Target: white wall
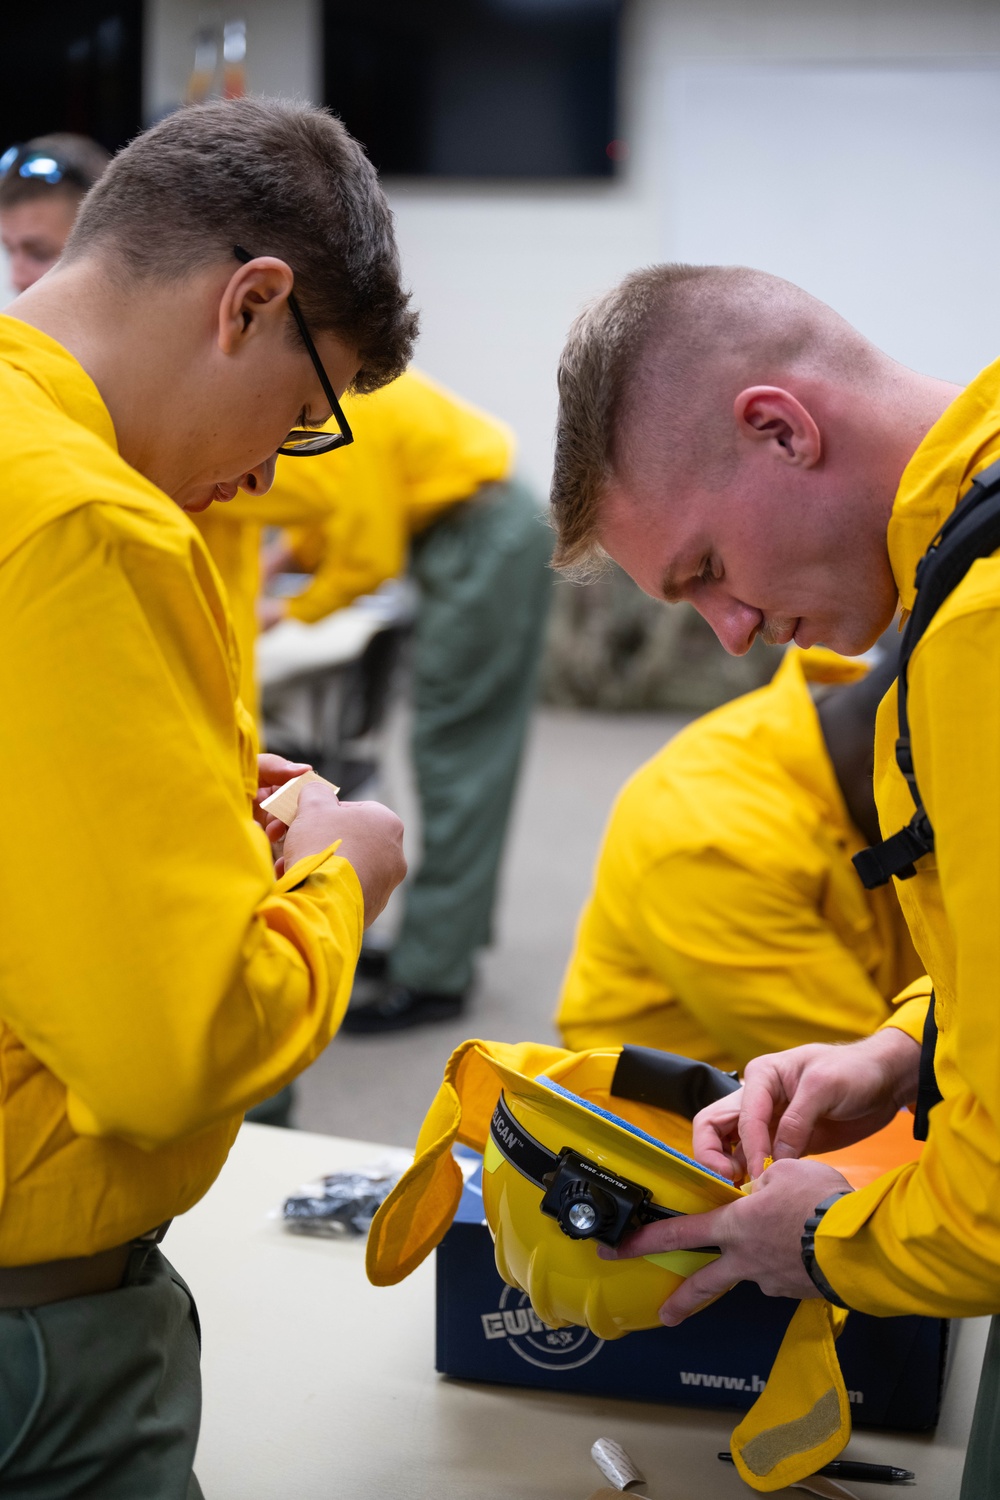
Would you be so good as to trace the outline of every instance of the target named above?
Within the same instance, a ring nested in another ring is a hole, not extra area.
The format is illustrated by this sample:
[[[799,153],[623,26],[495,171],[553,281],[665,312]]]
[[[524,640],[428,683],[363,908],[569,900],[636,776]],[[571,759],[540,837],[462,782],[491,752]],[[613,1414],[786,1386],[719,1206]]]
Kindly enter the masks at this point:
[[[408,276],[424,318],[418,359],[431,373],[509,420],[521,437],[523,469],[543,488],[547,485],[555,404],[554,371],[567,326],[581,305],[636,265],[669,258],[749,260],[792,276],[830,300],[894,355],[959,380],[1000,349],[1000,305],[990,273],[1000,241],[1000,156],[995,99],[1000,91],[1000,7],[995,0],[629,0],[624,75],[625,118],[620,132],[632,149],[621,181],[573,186],[477,187],[388,181]],[[234,0],[227,10],[247,16],[249,82],[257,90],[314,99],[319,91],[318,0]],[[895,70],[913,120],[913,64],[928,68],[929,112],[917,130],[895,116],[874,131],[870,152],[887,163],[859,175],[852,163],[867,142],[861,131],[833,131],[839,84],[864,89],[861,69]],[[191,59],[191,38],[203,7],[195,0],[147,0],[146,112],[152,117],[182,95]],[[822,65],[833,95],[821,109],[804,112],[797,82],[812,65]],[[760,134],[796,98],[791,147]],[[801,180],[806,136],[822,151],[822,167],[805,190]],[[783,81],[769,104],[768,74],[753,75],[758,65]],[[875,216],[878,243],[870,246],[859,228]],[[823,196],[821,177],[837,178],[837,197]],[[938,124],[948,148],[932,151]],[[960,108],[964,79],[970,88],[967,112]],[[880,172],[894,190],[880,197]]]
[[[1000,348],[1000,302],[987,269],[1000,242],[1000,139],[995,129],[1000,80],[995,73],[969,74],[970,105],[964,126],[945,116],[951,145],[963,137],[982,146],[954,177],[943,213],[933,197],[949,162],[920,160],[929,138],[927,128],[907,146],[906,128],[894,124],[889,145],[918,184],[892,245],[906,259],[905,274],[884,247],[866,257],[863,234],[831,239],[828,222],[835,207],[858,224],[871,208],[876,174],[869,174],[859,203],[847,199],[815,215],[816,183],[807,192],[786,163],[783,143],[751,138],[737,107],[726,108],[726,76],[715,74],[711,106],[719,112],[710,141],[696,135],[707,111],[677,109],[676,80],[707,70],[818,63],[829,69],[863,66],[1000,61],[1000,7],[988,0],[714,0],[632,0],[625,77],[627,116],[622,133],[633,149],[624,181],[585,189],[455,191],[429,185],[390,184],[405,260],[425,321],[418,358],[430,371],[509,419],[521,435],[524,469],[543,487],[547,482],[555,404],[553,375],[566,328],[581,305],[633,267],[659,259],[690,258],[762,263],[827,296],[894,355],[953,378],[967,378]],[[960,89],[928,79],[938,112],[955,106]],[[768,266],[787,236],[795,236],[796,253]],[[973,254],[964,240],[974,224],[980,226],[982,250]],[[732,214],[726,196],[742,173],[744,188]],[[911,295],[930,265],[929,296]],[[826,162],[837,159],[839,135],[826,140]],[[849,189],[850,166],[845,156],[837,187]],[[766,88],[745,90],[759,104],[767,95]],[[682,134],[688,160],[677,162],[678,139]],[[962,198],[969,200],[966,220],[955,217]]]
[[[957,64],[692,66],[674,70],[669,81],[671,190],[666,239],[679,259],[759,265],[809,288],[904,363],[963,384],[1000,352],[1000,298],[995,291],[1000,219],[997,196],[1000,143],[1000,66]]]
[[[194,56],[193,37],[204,16],[241,17],[247,22],[247,80],[250,91],[306,100],[318,99],[321,87],[319,45],[320,24],[317,0],[233,0],[223,8],[195,0],[146,0],[144,15],[143,111],[148,123],[183,99]]]

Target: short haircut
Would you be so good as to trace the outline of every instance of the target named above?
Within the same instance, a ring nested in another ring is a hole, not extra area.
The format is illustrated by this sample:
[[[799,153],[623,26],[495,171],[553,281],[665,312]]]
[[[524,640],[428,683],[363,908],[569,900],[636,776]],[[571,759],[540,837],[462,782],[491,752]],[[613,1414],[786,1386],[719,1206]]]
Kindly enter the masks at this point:
[[[32,139],[22,147],[10,169],[0,179],[0,210],[13,207],[23,202],[62,196],[75,206],[103,174],[112,159],[110,153],[89,137],[71,133],[53,133]],[[18,170],[27,153],[50,155],[63,174],[57,182],[49,182],[40,177],[22,176]]]
[[[391,213],[375,171],[361,147],[334,116],[324,109],[273,99],[247,97],[184,107],[144,132],[122,150],[84,202],[63,256],[68,261],[93,252],[107,255],[120,274],[131,280],[177,281],[214,263],[232,258],[237,243],[254,256],[276,256],[293,270],[296,297],[311,330],[333,332],[360,352],[361,366],[351,388],[364,394],[399,376],[410,360],[418,319],[403,288]]]
[[[705,483],[723,483],[738,459],[730,402],[747,383],[777,383],[784,374],[809,367],[858,374],[879,356],[869,343],[826,305],[783,279],[749,268],[667,264],[637,270],[583,311],[570,330],[558,370],[559,400],[552,489],[552,520],[557,536],[553,565],[582,577],[600,567],[605,557],[598,540],[601,503],[610,483],[626,475],[635,476],[654,455],[661,474],[697,473]]]

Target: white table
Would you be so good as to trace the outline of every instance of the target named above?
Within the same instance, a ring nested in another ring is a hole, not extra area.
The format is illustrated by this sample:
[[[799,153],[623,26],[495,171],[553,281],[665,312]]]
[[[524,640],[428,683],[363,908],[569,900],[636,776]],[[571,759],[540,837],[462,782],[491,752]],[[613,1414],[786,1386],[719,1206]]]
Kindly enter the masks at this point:
[[[621,1441],[648,1477],[652,1500],[744,1500],[752,1493],[714,1455],[725,1446],[737,1415],[443,1380],[434,1371],[433,1259],[399,1287],[376,1290],[365,1281],[363,1244],[291,1236],[268,1213],[302,1183],[332,1170],[378,1160],[382,1148],[356,1141],[245,1125],[221,1177],[202,1203],[172,1227],[165,1248],[196,1294],[203,1323],[205,1406],[197,1469],[207,1500],[506,1500],[584,1500],[603,1483],[588,1454],[593,1440],[604,1435]],[[913,1468],[919,1479],[915,1489],[851,1484],[867,1500],[913,1495],[914,1500],[955,1500],[985,1337],[986,1319],[955,1326],[956,1338],[942,1421],[933,1437],[859,1432],[852,1441],[851,1456]]]
[[[256,665],[259,682],[265,691],[345,666],[358,658],[375,635],[386,627],[409,623],[415,610],[412,588],[405,580],[388,580],[374,593],[360,598],[311,624],[293,618],[287,619],[257,637]]]

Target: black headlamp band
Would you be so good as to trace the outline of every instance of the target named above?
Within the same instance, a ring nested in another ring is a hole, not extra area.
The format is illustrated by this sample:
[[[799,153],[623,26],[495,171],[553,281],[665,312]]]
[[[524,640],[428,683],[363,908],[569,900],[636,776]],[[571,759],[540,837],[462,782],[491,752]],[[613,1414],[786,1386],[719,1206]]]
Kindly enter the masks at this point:
[[[527,1133],[512,1117],[507,1110],[504,1097],[501,1092],[491,1122],[491,1136],[497,1148],[508,1163],[543,1192],[547,1187],[545,1177],[555,1171],[559,1164],[559,1158]]]
[[[530,1135],[510,1114],[501,1092],[491,1120],[491,1139],[505,1160],[544,1194],[561,1166],[565,1153],[553,1153]],[[639,1225],[685,1216],[681,1211],[665,1208],[650,1201],[648,1197],[636,1207],[634,1217]],[[721,1254],[720,1246],[703,1246],[698,1249],[705,1253]]]

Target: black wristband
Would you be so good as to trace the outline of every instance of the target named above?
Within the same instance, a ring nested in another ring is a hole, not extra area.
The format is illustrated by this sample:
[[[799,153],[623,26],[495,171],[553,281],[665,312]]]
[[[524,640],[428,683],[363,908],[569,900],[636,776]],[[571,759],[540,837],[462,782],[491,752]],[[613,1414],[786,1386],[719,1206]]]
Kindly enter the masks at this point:
[[[849,1310],[848,1306],[830,1285],[824,1276],[817,1262],[815,1250],[815,1234],[827,1210],[837,1201],[854,1190],[846,1189],[832,1194],[817,1206],[813,1214],[806,1221],[801,1239],[801,1254],[803,1263],[809,1277],[826,1300],[839,1307]]]

